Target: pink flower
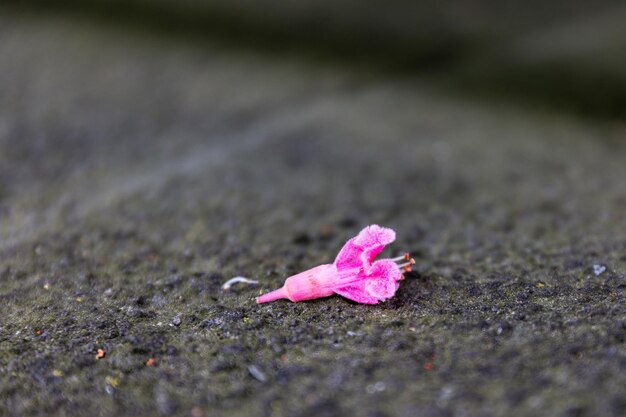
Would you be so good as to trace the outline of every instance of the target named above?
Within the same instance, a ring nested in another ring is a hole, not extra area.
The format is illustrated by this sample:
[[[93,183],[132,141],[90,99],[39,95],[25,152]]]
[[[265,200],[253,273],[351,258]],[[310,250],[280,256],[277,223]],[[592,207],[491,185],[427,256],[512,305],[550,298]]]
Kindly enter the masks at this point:
[[[285,298],[295,302],[313,299],[337,294],[362,304],[376,304],[380,301],[390,298],[394,295],[399,286],[398,281],[403,279],[403,271],[409,271],[414,260],[409,258],[409,254],[393,259],[384,259],[373,262],[374,258],[382,251],[385,246],[395,240],[395,233],[392,229],[381,227],[377,225],[370,225],[362,230],[357,236],[351,239],[343,246],[333,264],[324,264],[287,278],[283,287],[261,296],[256,299],[257,303],[263,303]]]

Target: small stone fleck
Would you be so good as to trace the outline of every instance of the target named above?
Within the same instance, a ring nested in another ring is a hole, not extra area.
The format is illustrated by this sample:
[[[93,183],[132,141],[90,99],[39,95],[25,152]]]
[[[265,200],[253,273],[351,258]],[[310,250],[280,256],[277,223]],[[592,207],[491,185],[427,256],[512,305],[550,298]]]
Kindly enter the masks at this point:
[[[606,266],[599,264],[594,264],[593,267],[593,271],[596,276],[598,276],[605,272],[607,268],[606,267]]]
[[[177,315],[173,317],[171,321],[171,325],[178,327],[182,322],[181,316],[182,315],[178,314]]]
[[[265,374],[257,367],[254,365],[250,365],[249,367],[248,365],[248,370],[251,376],[257,380],[261,382],[266,382],[267,378]]]
[[[375,393],[384,391],[386,389],[386,385],[383,381],[379,381],[374,384],[371,384],[366,387],[366,392],[369,394],[373,394]]]
[[[111,376],[106,376],[105,379],[105,383],[109,386],[115,389],[119,386],[120,382],[119,379]]]

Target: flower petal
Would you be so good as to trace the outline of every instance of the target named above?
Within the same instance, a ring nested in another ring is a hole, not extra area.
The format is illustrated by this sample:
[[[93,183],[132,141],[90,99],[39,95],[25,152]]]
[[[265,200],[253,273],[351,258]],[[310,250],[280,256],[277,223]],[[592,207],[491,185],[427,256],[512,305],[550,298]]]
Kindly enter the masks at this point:
[[[369,247],[377,245],[386,245],[394,241],[396,236],[395,231],[389,228],[382,227],[374,224],[366,227],[356,236],[354,243],[362,247]]]
[[[367,279],[380,279],[394,281],[394,282],[402,279],[402,272],[400,268],[396,263],[391,260],[387,259],[382,259],[373,263],[367,275]]]
[[[395,233],[392,229],[381,227],[377,225],[371,225],[366,227],[355,237],[349,240],[343,247],[339,253],[335,261],[335,265],[340,269],[347,268],[354,268],[363,266],[366,270],[369,269],[373,259],[381,252],[385,245],[389,244],[395,240]]]
[[[365,289],[369,295],[379,300],[385,300],[394,296],[399,286],[398,282],[393,281],[373,279],[365,281]]]
[[[334,292],[344,297],[363,304],[376,304],[380,301],[393,297],[399,287],[398,280],[402,278],[402,273],[399,267],[391,260],[381,260],[372,264],[367,276],[363,270],[356,276],[362,280],[354,282],[347,286],[332,289]]]
[[[399,286],[398,281],[402,276],[400,269],[395,263],[389,260],[382,260],[374,263],[368,273],[368,279],[365,279],[364,288],[371,296],[380,300],[384,300],[393,297]]]
[[[342,248],[336,258],[334,263],[338,269],[342,269],[359,268],[362,264],[360,258],[361,253],[362,253],[364,249],[354,244],[355,238],[351,238]]]
[[[361,304],[378,304],[378,299],[370,295],[364,288],[365,283],[361,282],[355,284],[337,289],[334,289],[334,292],[341,296]]]

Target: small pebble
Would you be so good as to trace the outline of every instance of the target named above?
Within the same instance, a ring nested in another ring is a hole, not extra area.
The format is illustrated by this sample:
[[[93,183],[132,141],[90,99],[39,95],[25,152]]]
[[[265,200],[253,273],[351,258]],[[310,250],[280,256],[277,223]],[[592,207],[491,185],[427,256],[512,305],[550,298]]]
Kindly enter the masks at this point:
[[[368,385],[366,388],[366,392],[369,394],[373,394],[375,393],[384,391],[386,388],[386,384],[383,382],[379,381],[374,384]]]
[[[597,276],[601,275],[601,274],[607,270],[606,266],[599,264],[594,264],[593,267],[594,274]]]
[[[174,317],[173,317],[171,321],[171,325],[178,327],[182,322],[181,315],[179,314]]]
[[[266,382],[267,378],[265,374],[257,367],[254,365],[250,365],[249,367],[248,365],[248,370],[251,376],[257,380],[261,382]]]
[[[118,388],[120,381],[119,379],[111,376],[106,376],[105,378],[105,382],[106,384],[114,389]]]
[[[442,388],[439,393],[439,396],[437,401],[438,405],[443,406],[453,397],[454,393],[454,387],[449,385],[447,385]]]
[[[199,327],[203,329],[206,328],[212,327],[217,325],[220,323],[216,320],[208,319],[204,319],[199,325]]]

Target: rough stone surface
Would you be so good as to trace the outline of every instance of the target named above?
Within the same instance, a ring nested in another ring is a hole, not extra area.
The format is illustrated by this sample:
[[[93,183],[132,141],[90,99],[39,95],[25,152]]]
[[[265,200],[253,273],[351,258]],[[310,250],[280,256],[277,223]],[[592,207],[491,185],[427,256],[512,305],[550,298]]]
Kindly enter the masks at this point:
[[[239,54],[209,45],[202,47],[69,22],[0,17],[0,415],[165,416],[472,416],[477,415],[617,416],[626,414],[626,307],[626,130],[622,124],[589,124],[561,115],[524,112],[504,106],[487,106],[441,94],[419,79],[401,81],[283,58]],[[396,228],[399,238],[387,256],[410,250],[418,264],[392,300],[377,306],[356,305],[337,296],[293,305],[285,301],[256,306],[254,296],[281,285],[286,276],[331,260],[344,241],[371,222]],[[219,286],[237,274],[260,280],[260,286],[235,285],[226,293]]]

